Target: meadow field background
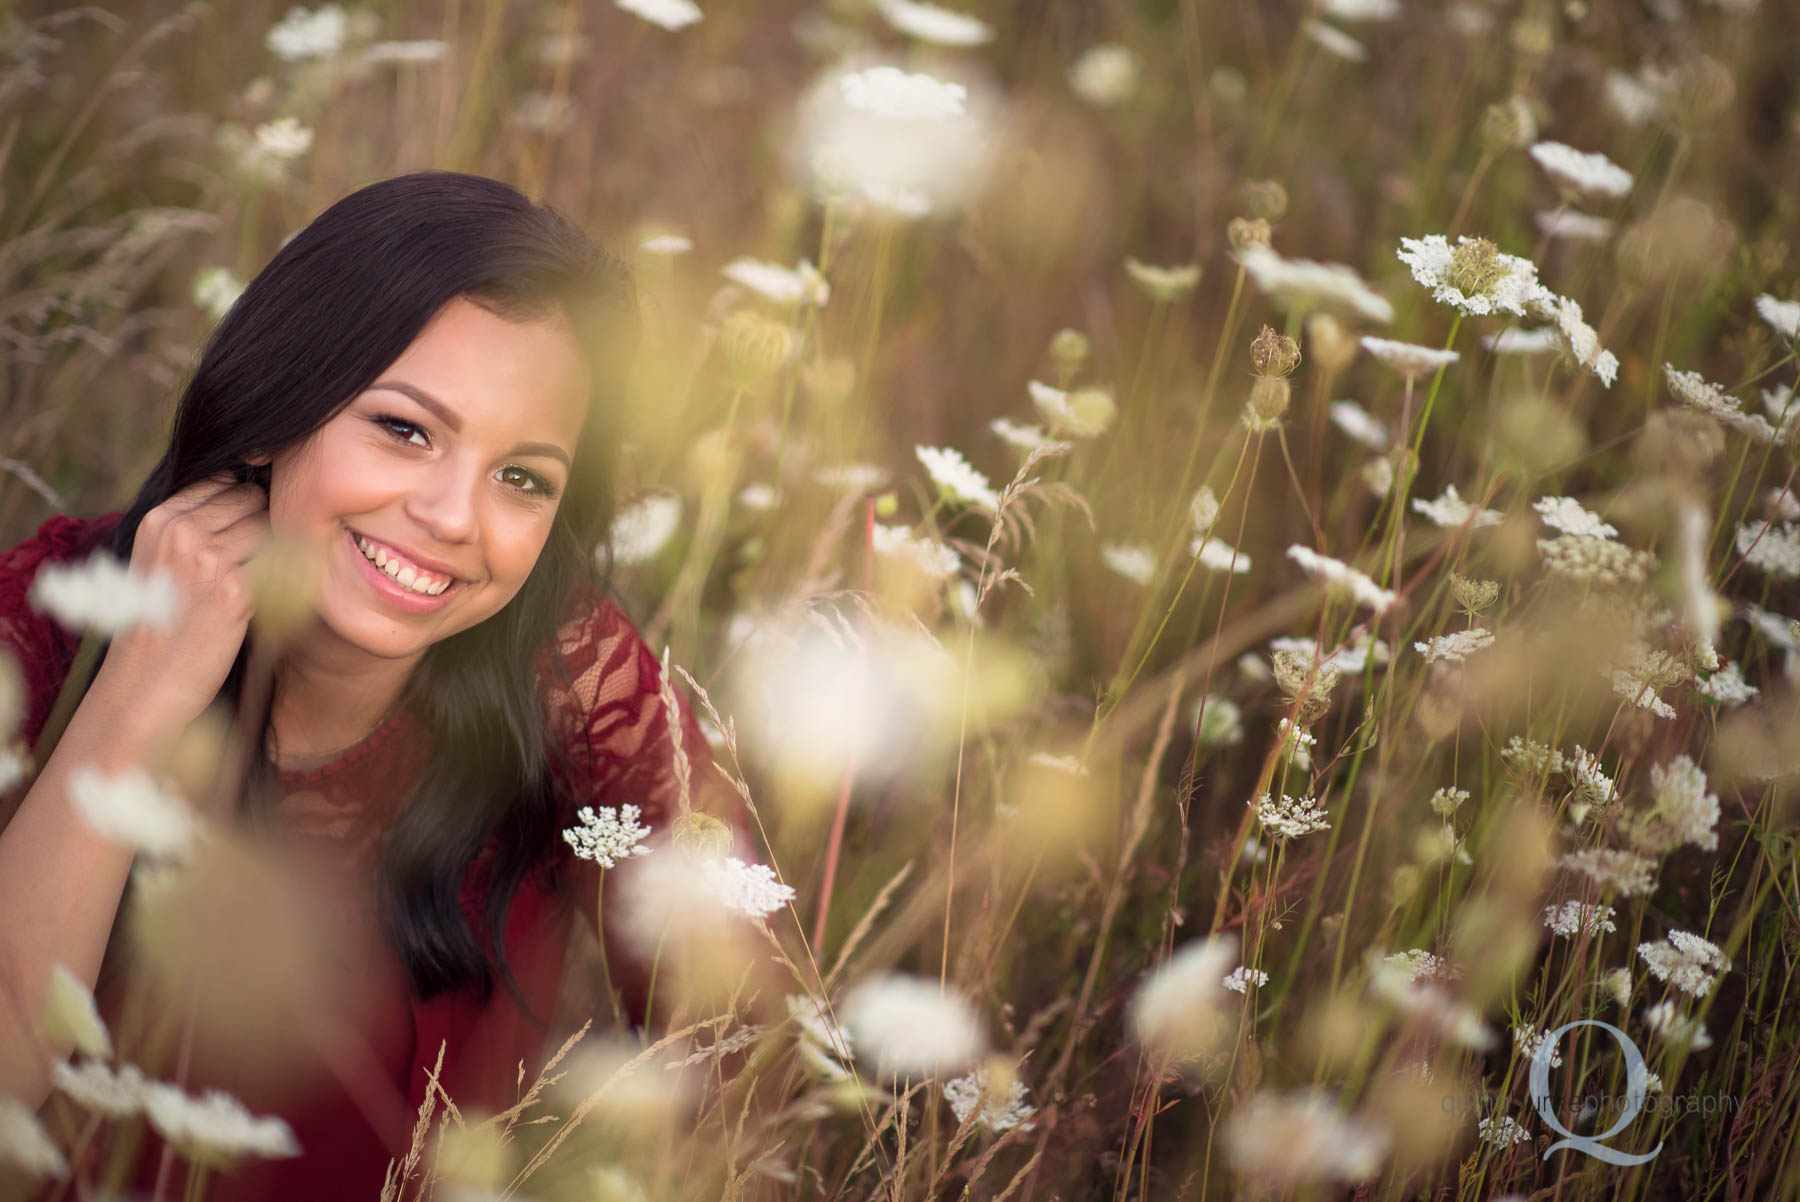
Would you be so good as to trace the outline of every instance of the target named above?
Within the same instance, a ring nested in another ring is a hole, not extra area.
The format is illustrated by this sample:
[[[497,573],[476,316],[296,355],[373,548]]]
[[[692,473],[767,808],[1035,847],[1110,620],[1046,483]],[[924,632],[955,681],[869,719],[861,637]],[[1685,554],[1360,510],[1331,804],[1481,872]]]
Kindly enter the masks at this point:
[[[956,12],[906,0],[392,0],[353,7],[143,2],[9,5],[0,20],[0,537],[9,546],[57,511],[91,515],[125,504],[160,451],[173,400],[210,326],[282,241],[338,196],[379,177],[433,167],[493,174],[560,208],[635,269],[645,333],[625,422],[612,584],[650,643],[703,689],[714,758],[754,807],[762,857],[794,901],[690,957],[675,1037],[652,1045],[590,1031],[523,1111],[491,1120],[434,1102],[390,1197],[1211,1199],[1240,1197],[1744,1199],[1800,1196],[1800,809],[1800,624],[1800,252],[1800,82],[1789,6],[1772,0],[961,1]],[[1558,1124],[1626,1153],[1635,1165],[1564,1147],[1531,1098],[1531,1058],[1551,1031],[1587,1019],[1613,1024],[1641,1051],[1646,1075],[1595,1025],[1556,1040],[1547,1087]],[[95,1127],[61,1094],[42,1117],[63,1152]]]

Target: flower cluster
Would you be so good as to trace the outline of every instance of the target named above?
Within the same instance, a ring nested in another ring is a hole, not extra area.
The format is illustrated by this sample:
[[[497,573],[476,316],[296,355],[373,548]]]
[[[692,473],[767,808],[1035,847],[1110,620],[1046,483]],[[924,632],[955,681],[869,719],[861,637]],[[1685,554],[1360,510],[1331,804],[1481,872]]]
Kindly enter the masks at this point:
[[[1568,900],[1560,904],[1544,907],[1544,924],[1554,935],[1573,936],[1579,933],[1593,934],[1608,933],[1617,930],[1613,920],[1616,912],[1611,906]]]
[[[1640,943],[1636,951],[1655,977],[1695,997],[1704,997],[1709,993],[1718,975],[1730,969],[1731,962],[1716,945],[1690,932],[1675,930],[1668,934],[1665,941]]]
[[[577,813],[578,825],[564,830],[563,837],[578,858],[596,863],[603,869],[615,867],[620,861],[649,854],[651,849],[643,843],[652,833],[651,828],[639,823],[640,813],[638,806],[627,804],[620,807],[582,807]]]
[[[1036,1125],[1028,1121],[1036,1109],[1028,1104],[1026,1086],[1016,1076],[1011,1079],[1003,1096],[990,1092],[989,1074],[985,1066],[970,1074],[946,1081],[942,1087],[944,1096],[955,1114],[959,1124],[968,1123],[972,1114],[976,1122],[992,1131],[999,1132],[1016,1128],[1029,1131]]]
[[[1278,800],[1264,793],[1249,803],[1261,825],[1280,839],[1296,839],[1312,833],[1331,829],[1328,816],[1315,797],[1307,796],[1297,798],[1284,794]]]

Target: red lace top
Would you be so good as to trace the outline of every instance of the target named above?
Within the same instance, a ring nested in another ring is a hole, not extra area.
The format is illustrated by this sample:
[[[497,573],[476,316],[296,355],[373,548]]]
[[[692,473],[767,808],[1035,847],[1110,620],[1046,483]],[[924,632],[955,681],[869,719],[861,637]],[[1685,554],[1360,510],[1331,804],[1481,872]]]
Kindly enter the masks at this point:
[[[187,1089],[228,1088],[256,1112],[287,1118],[304,1152],[299,1159],[245,1164],[237,1173],[212,1179],[212,1199],[375,1198],[390,1159],[405,1156],[429,1071],[444,1047],[442,1085],[461,1109],[503,1110],[531,1082],[557,1037],[589,1017],[601,1028],[613,1021],[605,1004],[559,1015],[559,1004],[594,985],[569,952],[572,913],[593,918],[599,881],[594,866],[558,849],[520,886],[507,917],[504,944],[525,1010],[502,984],[484,1001],[468,991],[419,1000],[379,929],[375,872],[382,841],[430,755],[426,733],[411,711],[401,706],[360,743],[321,768],[280,772],[270,835],[308,873],[307,903],[330,951],[293,993],[292,1046],[247,1056],[244,1041],[207,1047],[203,1028],[189,1050]],[[660,666],[627,617],[596,589],[581,594],[538,667],[550,727],[568,754],[575,780],[562,780],[569,825],[579,806],[635,804],[644,823],[661,832],[677,803],[666,708],[660,698]],[[15,654],[27,685],[24,739],[36,741],[67,673],[79,640],[28,605],[27,590],[42,564],[81,560],[110,536],[117,515],[90,521],[54,517],[29,540],[0,556],[0,645]],[[633,1017],[641,1017],[648,968],[615,933],[613,894],[632,867],[629,861],[605,875],[606,961]],[[463,910],[485,946],[486,853],[464,879]],[[696,791],[711,776],[706,744],[685,702],[679,718]],[[132,986],[103,972],[99,1000],[108,1019],[117,1024]],[[147,1188],[161,1157],[155,1134],[146,1132],[137,1177]],[[153,1033],[114,1028],[122,1057]],[[262,1041],[283,1022],[257,1026]]]

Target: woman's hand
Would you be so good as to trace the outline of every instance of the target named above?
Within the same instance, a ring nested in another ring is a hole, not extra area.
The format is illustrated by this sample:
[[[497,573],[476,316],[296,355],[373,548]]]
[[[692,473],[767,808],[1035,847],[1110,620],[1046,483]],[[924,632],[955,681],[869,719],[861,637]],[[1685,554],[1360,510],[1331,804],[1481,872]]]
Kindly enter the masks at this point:
[[[180,597],[176,614],[168,627],[137,626],[114,637],[94,686],[135,707],[153,707],[172,734],[181,730],[211,704],[239,653],[252,613],[252,595],[243,566],[256,552],[268,534],[267,495],[261,486],[220,475],[181,490],[145,514],[135,537],[130,566],[133,575],[146,577],[161,570],[174,580]]]

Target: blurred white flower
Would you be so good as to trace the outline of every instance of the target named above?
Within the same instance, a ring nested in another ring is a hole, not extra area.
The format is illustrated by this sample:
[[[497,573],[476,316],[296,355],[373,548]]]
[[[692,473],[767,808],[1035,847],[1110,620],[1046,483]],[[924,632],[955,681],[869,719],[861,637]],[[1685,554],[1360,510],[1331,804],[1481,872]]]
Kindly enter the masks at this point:
[[[804,304],[822,307],[829,301],[830,285],[809,261],[802,259],[795,268],[787,268],[775,263],[741,256],[733,260],[722,269],[722,275],[777,304]]]
[[[1223,979],[1222,984],[1224,988],[1245,995],[1249,986],[1254,985],[1259,987],[1267,984],[1269,978],[1267,972],[1251,969],[1240,965]]]
[[[1320,554],[1300,544],[1293,544],[1288,549],[1287,555],[1325,588],[1328,593],[1344,596],[1378,615],[1385,613],[1398,599],[1398,593],[1380,587],[1367,575],[1338,560]]]
[[[1391,321],[1394,315],[1391,304],[1368,286],[1352,268],[1337,264],[1325,264],[1305,259],[1287,259],[1266,246],[1254,245],[1245,248],[1238,256],[1240,263],[1256,285],[1286,307],[1307,310],[1321,307],[1342,310],[1367,321],[1383,323]]]
[[[1654,888],[1655,861],[1632,852],[1612,849],[1588,848],[1565,854],[1557,861],[1558,866],[1578,872],[1601,887],[1623,896],[1650,893]]]
[[[1534,216],[1540,232],[1550,237],[1567,239],[1573,241],[1603,242],[1611,235],[1614,223],[1608,219],[1574,211],[1558,210],[1537,212]]]
[[[175,1086],[154,1081],[145,1088],[144,1109],[152,1126],[184,1155],[193,1160],[211,1164],[228,1163],[246,1157],[277,1159],[300,1156],[301,1150],[288,1123],[275,1116],[256,1118],[233,1096],[214,1089],[194,1098]]]
[[[1713,1040],[1699,1019],[1680,1017],[1672,1000],[1665,1000],[1646,1009],[1642,1016],[1649,1029],[1665,1042],[1675,1045],[1686,1045],[1695,1052],[1713,1046]]]
[[[1558,905],[1545,906],[1544,924],[1554,935],[1571,936],[1584,932],[1588,934],[1610,933],[1617,929],[1613,921],[1616,913],[1613,907],[1569,899]]]
[[[1022,425],[1005,416],[994,418],[989,424],[989,428],[1004,441],[1019,450],[1029,452],[1052,443],[1042,427],[1035,424]]]
[[[964,85],[946,81],[925,73],[907,72],[890,65],[880,65],[841,75],[837,81],[844,100],[852,108],[876,116],[903,121],[933,122],[966,115],[968,92]]]
[[[1224,1124],[1224,1147],[1236,1172],[1262,1189],[1287,1193],[1311,1183],[1368,1181],[1378,1173],[1391,1145],[1391,1134],[1376,1123],[1347,1116],[1331,1096],[1317,1089],[1302,1089],[1286,1093],[1260,1092],[1229,1115]]]
[[[1138,57],[1129,47],[1110,43],[1093,45],[1079,57],[1069,70],[1070,87],[1080,99],[1097,108],[1115,107],[1129,101],[1138,91],[1142,66]]]
[[[790,904],[797,895],[793,888],[778,881],[772,869],[765,865],[749,863],[735,857],[708,859],[701,862],[701,879],[722,906],[747,917],[760,920]]]
[[[1197,538],[1190,544],[1189,551],[1202,565],[1210,570],[1244,574],[1251,570],[1252,563],[1250,555],[1217,538],[1209,537],[1204,539]]]
[[[1704,850],[1716,850],[1718,845],[1716,828],[1720,815],[1719,796],[1710,792],[1704,771],[1684,753],[1661,765],[1651,767],[1652,806],[1646,811],[1627,816],[1624,824],[1627,836],[1636,848],[1664,854],[1686,843]]]
[[[338,4],[326,4],[313,11],[301,6],[292,7],[282,19],[267,31],[265,44],[269,51],[284,61],[295,62],[311,59],[329,59],[335,57],[343,47],[349,31],[349,21],[345,12]]]
[[[919,446],[914,447],[916,456],[941,494],[957,502],[997,512],[1000,498],[986,477],[967,463],[956,449]]]
[[[609,540],[614,563],[629,565],[644,563],[655,557],[680,527],[683,511],[681,498],[671,493],[651,493],[633,503],[618,513],[612,522]]]
[[[1737,661],[1726,661],[1719,669],[1708,675],[1695,674],[1697,692],[1727,707],[1731,707],[1747,703],[1758,695],[1759,690],[1746,682]]]
[[[885,20],[897,31],[926,42],[947,46],[968,47],[985,44],[993,39],[993,29],[978,19],[918,0],[874,0],[875,6]]]
[[[447,42],[435,39],[419,39],[415,40],[392,40],[375,43],[367,47],[362,54],[362,62],[372,65],[385,64],[424,64],[437,62],[444,59],[448,51]]]
[[[645,253],[662,256],[674,256],[684,254],[692,250],[693,246],[692,240],[683,235],[666,233],[646,238],[640,242],[639,247]]]
[[[1719,974],[1730,970],[1731,963],[1719,947],[1701,937],[1685,931],[1672,930],[1663,941],[1640,943],[1636,950],[1654,976],[1695,997],[1704,997],[1710,992]]]
[[[1409,267],[1416,282],[1432,290],[1435,299],[1472,316],[1487,316],[1501,311],[1524,317],[1527,305],[1539,289],[1535,265],[1526,259],[1498,252],[1491,243],[1462,235],[1453,249],[1443,235],[1430,235],[1422,239],[1402,238],[1398,258]]]
[[[1633,177],[1603,154],[1582,152],[1559,142],[1541,141],[1531,146],[1529,154],[1566,194],[1590,194],[1612,199],[1622,198],[1629,193],[1633,185]]]
[[[753,482],[740,489],[735,498],[737,503],[747,509],[757,512],[771,512],[779,503],[779,496],[771,485],[763,482]]]
[[[314,132],[291,116],[285,116],[258,126],[254,132],[255,144],[259,151],[273,160],[281,162],[291,161],[303,155],[311,148],[314,138]]]
[[[814,472],[814,481],[824,486],[852,494],[863,494],[874,490],[886,483],[888,476],[887,470],[875,464],[861,463],[829,464]]]
[[[1547,526],[1572,535],[1610,540],[1618,534],[1617,529],[1580,505],[1574,498],[1562,496],[1540,498],[1533,503],[1533,508]]]
[[[1201,279],[1201,271],[1198,265],[1192,263],[1176,266],[1162,266],[1147,264],[1129,256],[1125,262],[1128,275],[1154,300],[1170,302],[1193,290]]]
[[[1389,437],[1386,427],[1359,405],[1349,400],[1332,401],[1329,407],[1329,416],[1334,425],[1354,440],[1373,450],[1384,451],[1389,447]]]
[[[1776,521],[1789,522],[1800,520],[1800,500],[1791,489],[1784,487],[1776,487],[1766,491],[1763,496],[1763,505],[1771,517]]]
[[[1308,20],[1304,27],[1306,35],[1316,44],[1337,58],[1354,63],[1367,62],[1368,52],[1361,42],[1333,26],[1317,20]]]
[[[1548,1032],[1538,1030],[1534,1025],[1524,1024],[1513,1029],[1513,1039],[1516,1052],[1520,1058],[1529,1061],[1533,1059],[1541,1048],[1548,1042]],[[1561,1067],[1564,1061],[1559,1051],[1553,1045],[1549,1053],[1548,1064],[1551,1068]]]
[[[576,814],[578,825],[562,830],[563,837],[577,858],[594,862],[603,868],[612,868],[621,860],[650,854],[651,849],[642,842],[652,834],[651,828],[639,823],[640,813],[638,806],[627,804],[620,807],[582,807]]]
[[[945,1082],[942,1090],[960,1125],[967,1122],[972,1114],[980,1125],[996,1132],[1014,1129],[1033,1130],[1035,1125],[1027,1120],[1036,1112],[1026,1101],[1027,1091],[1023,1082],[1015,1076],[1011,1079],[1005,1096],[989,1096],[989,1078],[987,1069],[983,1067],[968,1075]]]
[[[1760,519],[1741,524],[1735,535],[1735,547],[1747,564],[1773,576],[1800,579],[1800,524],[1787,522],[1777,525]]]
[[[1616,378],[1619,364],[1615,354],[1599,348],[1596,331],[1585,322],[1581,306],[1572,299],[1559,297],[1540,288],[1538,297],[1532,308],[1535,315],[1553,319],[1563,348],[1577,365],[1595,374],[1609,389]]]
[[[52,967],[41,1021],[44,1034],[53,1045],[68,1045],[90,1057],[111,1058],[112,1041],[89,988],[60,962]]]
[[[789,995],[784,999],[789,1015],[799,1028],[798,1046],[804,1058],[823,1076],[836,1080],[848,1080],[853,1076],[848,1066],[854,1055],[854,1044],[851,1034],[832,1018],[825,1001],[813,995]]]
[[[1147,544],[1139,543],[1125,544],[1108,542],[1101,545],[1100,554],[1102,561],[1108,569],[1141,586],[1148,586],[1154,578],[1157,562],[1154,550]]]
[[[1322,15],[1345,21],[1383,21],[1392,19],[1400,15],[1401,7],[1397,0],[1321,0],[1319,10]]]
[[[1756,311],[1768,325],[1790,342],[1800,338],[1800,301],[1781,300],[1767,293],[1756,296],[1755,303]]]
[[[1759,415],[1744,412],[1738,399],[1707,381],[1698,372],[1680,371],[1665,363],[1665,376],[1672,392],[1685,404],[1716,419],[1721,423],[1746,435],[1755,441],[1766,444],[1776,441],[1776,431],[1769,421]]]
[[[1509,327],[1495,334],[1481,336],[1483,344],[1495,354],[1535,355],[1555,351],[1563,344],[1558,331],[1555,327],[1545,326],[1532,329]]]
[[[910,563],[923,574],[933,579],[945,579],[957,573],[961,563],[960,558],[954,550],[933,539],[914,537],[906,527],[878,523],[874,526],[872,548],[875,554],[903,560]]]
[[[1218,500],[1210,487],[1202,485],[1190,500],[1189,513],[1193,529],[1197,534],[1204,535],[1210,532],[1217,520],[1220,508]]]
[[[1442,495],[1434,500],[1413,498],[1411,504],[1413,509],[1440,527],[1455,528],[1467,524],[1476,529],[1497,526],[1504,522],[1504,514],[1494,509],[1477,509],[1460,496],[1454,484],[1447,484]]]
[[[876,977],[857,983],[846,995],[838,1013],[855,1042],[858,1057],[870,1056],[880,1076],[917,1077],[940,1075],[966,1067],[980,1057],[986,1045],[979,1018],[965,1000],[942,989],[936,980],[896,974]]]
[[[1424,656],[1427,663],[1445,662],[1460,663],[1476,652],[1491,646],[1495,640],[1492,633],[1479,626],[1466,630],[1435,637],[1427,642],[1414,642],[1414,648]]]
[[[1197,700],[1188,720],[1189,728],[1196,728],[1199,741],[1206,746],[1236,746],[1244,740],[1244,729],[1241,708],[1228,698],[1217,694],[1208,694],[1202,699]]]
[[[149,1081],[135,1065],[123,1064],[116,1073],[100,1060],[89,1059],[77,1064],[59,1061],[51,1069],[51,1085],[83,1108],[97,1115],[112,1119],[126,1118],[141,1112]]]
[[[1390,661],[1390,648],[1384,641],[1372,638],[1367,628],[1359,628],[1352,641],[1320,657],[1317,641],[1309,638],[1280,637],[1270,640],[1268,645],[1271,652],[1291,652],[1310,664],[1316,660],[1320,671],[1334,671],[1346,675],[1355,675],[1364,671],[1371,660],[1378,666]]]
[[[179,592],[171,576],[160,571],[146,578],[133,575],[126,565],[105,551],[97,551],[85,562],[70,565],[48,564],[40,570],[28,594],[32,606],[72,630],[90,630],[110,636],[135,625],[165,627],[173,620],[179,601]]]
[[[1224,977],[1237,961],[1238,943],[1233,935],[1217,935],[1189,942],[1176,950],[1169,960],[1149,973],[1130,1001],[1129,1022],[1137,1041],[1154,1054],[1182,1063],[1211,1049],[1224,1033]]]
[[[33,1111],[10,1096],[0,1095],[0,1166],[8,1166],[23,1173],[28,1181],[35,1182],[44,1178],[64,1179],[70,1174],[67,1162]]]
[[[1637,77],[1616,69],[1608,69],[1603,80],[1603,96],[1608,108],[1624,123],[1633,128],[1640,127],[1657,117],[1663,108],[1663,99],[1660,90],[1648,85],[1642,77],[1642,70]]]
[[[210,266],[200,270],[195,277],[192,294],[195,303],[215,321],[220,320],[243,292],[245,285],[229,268]]]
[[[703,12],[690,0],[614,0],[618,8],[668,30],[677,30],[702,20]]]
[[[1313,796],[1294,797],[1284,794],[1277,799],[1268,794],[1262,794],[1249,803],[1263,829],[1269,831],[1278,839],[1296,839],[1312,833],[1330,830],[1329,816]]]
[[[1089,772],[1077,755],[1053,755],[1047,752],[1039,751],[1029,756],[1027,762],[1033,765],[1077,776],[1088,776]]]
[[[1058,436],[1083,439],[1096,437],[1106,432],[1116,416],[1117,409],[1111,395],[1102,389],[1089,387],[1071,391],[1055,388],[1036,380],[1029,380],[1027,386],[1033,405],[1049,424],[1052,433]]]
[[[1408,378],[1416,378],[1439,370],[1458,360],[1459,352],[1369,336],[1361,338],[1361,345],[1378,360]]]
[[[536,90],[519,94],[510,111],[509,119],[516,128],[535,133],[559,133],[571,125],[578,107],[578,101],[571,96]]]
[[[110,775],[85,767],[74,771],[69,782],[69,800],[79,816],[96,834],[152,857],[177,858],[188,854],[200,830],[200,822],[187,802],[165,789],[149,774],[137,768]]]
[[[1528,1131],[1516,1120],[1509,1115],[1481,1117],[1477,1123],[1478,1137],[1481,1141],[1504,1148],[1520,1143],[1530,1142],[1531,1137]]]

